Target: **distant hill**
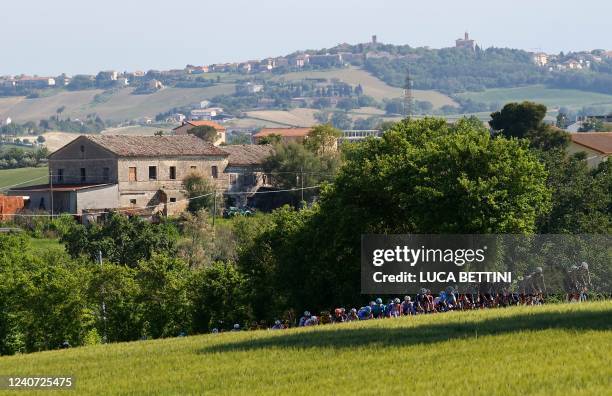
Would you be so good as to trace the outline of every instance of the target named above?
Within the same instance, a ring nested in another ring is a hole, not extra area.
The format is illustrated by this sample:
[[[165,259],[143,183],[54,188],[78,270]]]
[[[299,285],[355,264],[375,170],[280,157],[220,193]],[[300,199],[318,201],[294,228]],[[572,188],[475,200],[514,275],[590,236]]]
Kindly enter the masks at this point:
[[[0,95],[29,95],[0,97],[0,121],[10,117],[15,123],[36,122],[54,116],[58,108],[62,108],[61,117],[83,120],[89,115],[97,114],[104,128],[158,116],[159,121],[176,112],[187,114],[203,100],[208,100],[212,106],[223,107],[229,115],[238,116],[229,125],[241,128],[287,125],[305,125],[313,122],[316,111],[336,112],[345,111],[348,119],[369,118],[360,108],[376,107],[387,114],[372,114],[365,124],[372,125],[379,119],[391,120],[406,114],[402,97],[407,75],[412,78],[413,114],[453,117],[463,114],[478,114],[484,117],[510,101],[531,100],[545,103],[553,113],[564,107],[571,117],[612,111],[612,54],[601,50],[554,54],[541,54],[543,59],[530,52],[518,49],[473,47],[432,49],[373,42],[353,45],[342,44],[332,48],[297,52],[285,56],[256,61],[198,66],[189,65],[182,69],[141,73],[100,72],[95,76],[73,76],[64,88],[9,88],[20,79],[5,80]],[[78,122],[75,129],[67,126],[45,127],[45,131],[64,128],[68,131],[78,130]],[[302,59],[303,64],[297,65],[295,59]],[[100,130],[88,128],[89,133]]]
[[[10,117],[16,122],[38,121],[55,114],[57,108],[65,105],[66,108],[62,114],[63,117],[82,118],[91,113],[95,113],[105,120],[120,122],[145,117],[154,117],[159,113],[169,110],[170,108],[184,106],[197,103],[202,100],[209,99],[222,94],[230,94],[234,92],[234,84],[220,84],[209,87],[201,88],[166,88],[147,95],[133,95],[131,88],[117,90],[102,96],[104,90],[61,91],[40,98],[28,99],[24,97],[12,97],[0,98],[0,119]]]

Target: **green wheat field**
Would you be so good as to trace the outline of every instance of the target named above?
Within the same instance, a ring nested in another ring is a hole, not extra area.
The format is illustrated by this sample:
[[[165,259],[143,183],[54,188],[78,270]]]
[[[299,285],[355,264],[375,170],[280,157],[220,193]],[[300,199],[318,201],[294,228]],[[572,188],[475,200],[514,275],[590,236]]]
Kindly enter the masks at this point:
[[[512,308],[388,319],[278,331],[262,331],[227,333],[76,348],[0,358],[0,375],[37,375],[74,376],[76,393],[93,395],[112,394],[232,394],[323,394],[510,395],[609,395],[612,391],[612,302],[600,302]],[[38,393],[48,394],[54,391],[45,390]]]

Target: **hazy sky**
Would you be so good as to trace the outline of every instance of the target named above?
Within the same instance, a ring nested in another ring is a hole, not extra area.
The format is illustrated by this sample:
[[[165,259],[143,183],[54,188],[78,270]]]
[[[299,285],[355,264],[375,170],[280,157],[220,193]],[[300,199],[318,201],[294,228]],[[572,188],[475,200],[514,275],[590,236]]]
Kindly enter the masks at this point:
[[[102,69],[133,70],[180,68],[187,64],[205,64],[253,59],[286,54],[299,49],[316,49],[330,47],[342,42],[356,43],[369,41],[371,34],[377,34],[380,42],[418,46],[447,47],[467,29],[479,45],[520,48],[530,50],[541,49],[550,52],[600,48],[612,49],[612,33],[609,22],[612,6],[610,0],[424,0],[301,0],[164,0],[0,0],[0,75],[21,73],[46,75],[85,73],[94,73]]]

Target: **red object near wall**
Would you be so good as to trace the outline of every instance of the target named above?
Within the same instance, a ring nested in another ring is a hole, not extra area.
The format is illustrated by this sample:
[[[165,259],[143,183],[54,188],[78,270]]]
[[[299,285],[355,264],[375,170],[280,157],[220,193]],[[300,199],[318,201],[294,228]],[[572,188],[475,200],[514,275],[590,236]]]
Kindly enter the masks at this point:
[[[19,211],[24,208],[24,198],[21,196],[10,196],[0,195],[0,220],[10,220],[15,216],[11,216]]]

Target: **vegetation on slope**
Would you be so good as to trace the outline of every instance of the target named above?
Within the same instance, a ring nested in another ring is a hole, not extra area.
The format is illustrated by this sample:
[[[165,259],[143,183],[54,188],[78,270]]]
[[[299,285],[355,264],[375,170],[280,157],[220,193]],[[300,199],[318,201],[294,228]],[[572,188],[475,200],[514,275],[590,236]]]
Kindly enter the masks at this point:
[[[87,347],[0,358],[0,373],[14,375],[70,375],[75,377],[75,387],[79,394],[321,394],[440,394],[501,395],[532,394],[562,395],[575,394],[593,395],[609,393],[611,373],[608,354],[612,344],[612,304],[608,302],[554,305],[428,315],[277,331],[241,332]]]

